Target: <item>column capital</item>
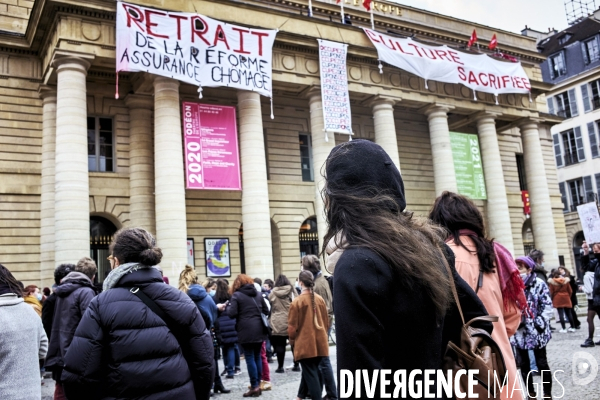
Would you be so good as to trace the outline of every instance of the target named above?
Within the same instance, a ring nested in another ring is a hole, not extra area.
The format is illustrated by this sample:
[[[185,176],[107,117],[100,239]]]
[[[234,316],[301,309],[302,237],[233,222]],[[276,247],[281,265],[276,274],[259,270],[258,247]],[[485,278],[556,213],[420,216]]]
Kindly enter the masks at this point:
[[[43,100],[43,103],[49,102],[54,103],[56,103],[57,95],[56,87],[54,86],[44,85],[40,85],[38,92],[39,97]]]
[[[322,93],[321,86],[319,85],[312,85],[305,91],[304,96],[309,99],[309,103],[311,103],[315,101],[322,101]]]
[[[132,94],[128,94],[125,98],[126,105],[131,109],[133,108],[138,109],[145,109],[152,110],[154,107],[154,100],[151,96],[147,95]]]
[[[476,122],[477,126],[481,124],[488,123],[495,123],[495,121],[498,117],[502,115],[502,113],[490,111],[480,111],[470,116],[469,119]]]
[[[516,120],[514,124],[519,127],[520,130],[527,129],[527,127],[536,128],[534,129],[539,129],[539,123],[542,122],[542,118],[530,117],[528,118],[524,118],[517,121]]]
[[[153,83],[154,88],[156,89],[157,85],[162,84],[175,84],[178,88],[180,85],[180,81],[176,80],[175,79],[161,76],[155,76]]]
[[[424,114],[429,118],[435,114],[439,114],[442,113],[447,115],[447,113],[451,110],[455,108],[454,106],[441,103],[433,103],[422,108],[418,111]]]
[[[392,107],[403,99],[396,97],[381,95],[377,95],[363,103],[367,106],[374,108],[379,106],[383,106],[388,108]]]
[[[50,64],[58,71],[68,68],[69,69],[77,69],[87,74],[87,72],[95,58],[95,55],[91,54],[84,53],[80,53],[68,51],[57,50],[54,53]]]

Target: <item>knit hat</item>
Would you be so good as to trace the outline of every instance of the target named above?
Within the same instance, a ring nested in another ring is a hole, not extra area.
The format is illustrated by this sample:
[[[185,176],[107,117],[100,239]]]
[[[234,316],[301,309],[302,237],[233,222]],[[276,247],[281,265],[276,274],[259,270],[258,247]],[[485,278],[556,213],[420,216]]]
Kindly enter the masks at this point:
[[[326,162],[326,168],[327,190],[333,193],[339,191],[346,192],[350,191],[356,197],[372,197],[376,194],[382,192],[392,197],[397,205],[397,211],[404,211],[406,203],[402,178],[399,171],[389,156],[381,146],[368,140],[356,139],[336,146],[332,150]]]
[[[524,264],[528,269],[532,269],[535,268],[535,262],[531,257],[527,256],[520,256],[515,259],[515,262],[519,262]]]

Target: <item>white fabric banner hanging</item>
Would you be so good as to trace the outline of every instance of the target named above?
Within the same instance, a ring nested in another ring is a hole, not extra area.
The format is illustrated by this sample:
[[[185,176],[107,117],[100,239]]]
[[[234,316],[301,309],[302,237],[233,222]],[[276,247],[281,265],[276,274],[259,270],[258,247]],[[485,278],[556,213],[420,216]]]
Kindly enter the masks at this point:
[[[319,45],[320,73],[324,122],[324,130],[327,132],[333,132],[347,134],[352,134],[352,126],[350,102],[348,90],[348,82],[346,64],[347,44],[318,39]]]
[[[222,86],[254,91],[268,97],[272,96],[272,47],[278,30],[258,30],[229,24],[194,13],[170,12],[119,2],[117,6],[117,71],[142,71],[179,80],[196,86],[217,87]]]
[[[380,60],[428,80],[457,84],[463,84],[473,90],[489,93],[496,95],[503,93],[529,93],[531,88],[529,79],[520,63],[516,63],[500,61],[484,54],[472,54],[461,52],[444,45],[440,46],[427,45],[408,38],[393,37],[367,28],[363,28],[365,32],[377,50]]]

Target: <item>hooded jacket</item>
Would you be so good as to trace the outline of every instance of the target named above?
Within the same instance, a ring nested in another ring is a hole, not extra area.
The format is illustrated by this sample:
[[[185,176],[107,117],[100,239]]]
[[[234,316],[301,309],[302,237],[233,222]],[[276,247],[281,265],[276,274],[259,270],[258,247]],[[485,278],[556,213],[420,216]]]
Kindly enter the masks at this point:
[[[64,357],[70,345],[76,330],[82,318],[90,303],[95,296],[96,292],[91,279],[83,273],[72,271],[66,277],[61,280],[61,284],[55,289],[56,300],[53,320],[52,325],[52,333],[49,345],[48,354],[46,359],[45,366],[52,368],[57,372],[52,374],[55,380],[60,380],[61,369],[64,365]]]
[[[85,399],[204,400],[208,399],[213,379],[213,365],[214,353],[213,342],[197,307],[186,294],[164,283],[159,271],[154,268],[144,268],[124,275],[113,288],[105,291],[93,299],[79,325],[66,355],[62,379],[66,394],[69,400]],[[129,290],[134,286],[139,288],[169,316],[173,319],[185,337],[183,343],[179,342],[165,322]]]
[[[288,316],[291,304],[294,298],[297,297],[293,286],[289,285],[282,286],[278,286],[274,287],[269,295],[269,300],[271,304],[270,325],[272,329],[271,336],[288,336]]]
[[[571,298],[572,290],[570,284],[569,285],[570,279],[568,278],[552,278],[548,280],[548,284],[553,305],[556,308],[572,308]]]
[[[266,328],[262,324],[261,312],[268,316],[269,310],[261,294],[257,292],[253,284],[247,284],[242,286],[234,293],[226,310],[229,316],[236,319],[236,328],[238,335],[238,340],[240,344],[253,343],[260,343],[266,340],[267,336]]]
[[[521,323],[515,334],[510,339],[512,345],[519,349],[528,350],[539,349],[545,347],[551,338],[550,320],[553,314],[552,303],[548,287],[541,279],[537,278],[536,273],[527,276],[525,283],[525,293],[530,313],[523,313],[521,317]]]
[[[407,284],[393,274],[393,266],[371,249],[359,247],[344,248],[335,266],[333,299],[336,329],[338,378],[341,370],[365,370],[371,375],[375,370],[388,369],[393,371],[404,370],[441,369],[444,351],[449,340],[458,343],[463,325],[455,305],[451,305],[445,316],[438,316],[432,301],[420,287]],[[355,140],[336,146],[332,151],[326,164],[327,188],[333,191],[351,191],[358,197],[372,197],[373,187],[388,194],[395,202],[389,206],[396,211],[403,211],[406,206],[403,183],[399,172],[388,155],[379,145],[365,140]],[[452,251],[445,245],[446,257],[450,266],[466,321],[478,316],[488,315],[485,308],[474,292],[465,281],[461,279],[454,268],[454,257]],[[492,324],[484,324],[485,329],[491,332]],[[359,398],[369,398],[363,389]],[[440,261],[439,269],[446,270]],[[380,393],[378,384],[375,393]]]
[[[23,299],[12,293],[0,294],[0,399],[13,400],[41,400],[40,372],[38,360],[43,359],[46,355],[48,344],[47,338],[43,328],[41,320],[32,307],[24,303]]]
[[[588,278],[588,286],[592,286],[590,292],[586,291],[586,295],[588,299],[593,300],[594,307],[600,310],[600,263],[597,258],[599,255],[594,255],[593,258],[589,255],[583,255],[581,259],[582,263],[582,270],[587,271],[584,277],[584,288],[585,286],[585,277],[589,271],[593,273],[593,277],[590,283],[590,278]]]
[[[212,298],[208,294],[203,286],[198,284],[191,284],[187,293],[194,303],[195,303],[199,310],[205,323],[206,327],[210,330],[217,321],[218,311],[217,307]]]

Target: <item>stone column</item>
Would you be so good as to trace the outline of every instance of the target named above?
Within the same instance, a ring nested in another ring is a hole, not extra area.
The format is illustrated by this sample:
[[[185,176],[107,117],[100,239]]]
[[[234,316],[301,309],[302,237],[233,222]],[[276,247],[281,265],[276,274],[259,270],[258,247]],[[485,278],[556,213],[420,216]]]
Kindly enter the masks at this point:
[[[392,99],[383,97],[379,97],[371,103],[373,111],[375,134],[375,142],[380,145],[388,154],[399,170],[400,170],[400,162],[394,116],[394,111],[393,107],[396,102]]]
[[[273,255],[271,235],[271,221],[264,140],[260,95],[254,92],[238,90],[237,94],[238,102],[238,110],[242,182],[242,213],[244,249],[246,273],[251,276],[264,279],[273,277]]]
[[[172,286],[178,286],[178,274],[184,267],[187,262],[187,234],[184,167],[179,91],[179,82],[170,78],[156,77],[154,81],[154,128],[155,192],[156,232],[157,244],[162,250],[163,256],[161,264],[164,274],[169,277]]]
[[[126,103],[130,111],[130,226],[135,227],[142,227],[155,235],[156,231],[155,213],[154,180],[153,136],[152,127],[152,111],[154,104],[152,97],[148,96],[131,94],[126,97]]]
[[[538,127],[538,123],[533,120],[525,120],[519,125],[523,147],[524,159],[531,210],[532,225],[535,243],[536,248],[542,250],[545,254],[545,261],[547,265],[554,267],[559,265],[556,234],[555,230],[553,213],[546,175],[545,165]]]
[[[75,263],[82,257],[90,255],[90,248],[89,239],[90,233],[89,220],[90,216],[89,197],[86,86],[86,76],[90,63],[82,58],[66,56],[55,60],[53,64],[57,71],[57,93],[55,167],[55,264]]]
[[[55,220],[54,214],[55,210],[55,157],[56,135],[56,112],[57,98],[56,89],[46,86],[42,86],[39,91],[39,95],[43,100],[43,129],[42,152],[41,179],[40,245],[41,279],[43,286],[51,286],[53,283],[55,236],[54,230]]]
[[[325,173],[324,166],[325,162],[331,151],[335,146],[335,138],[333,133],[328,133],[328,141],[325,140],[323,107],[320,87],[309,90],[310,120],[314,178],[315,184],[315,212],[317,220],[318,235],[319,241],[319,249],[321,249],[323,244],[323,239],[327,230],[327,224],[325,214],[324,205],[321,193],[325,183],[323,176]]]
[[[490,113],[483,113],[476,119],[481,149],[481,153],[485,178],[487,197],[487,229],[489,237],[493,238],[509,250],[514,256],[514,248],[510,215],[505,184],[500,151],[496,129],[495,119],[498,114]]]
[[[423,111],[428,118],[432,151],[433,165],[435,184],[435,192],[436,196],[441,195],[443,191],[457,192],[457,185],[450,139],[447,112],[454,107],[443,105],[434,104],[428,107]]]

